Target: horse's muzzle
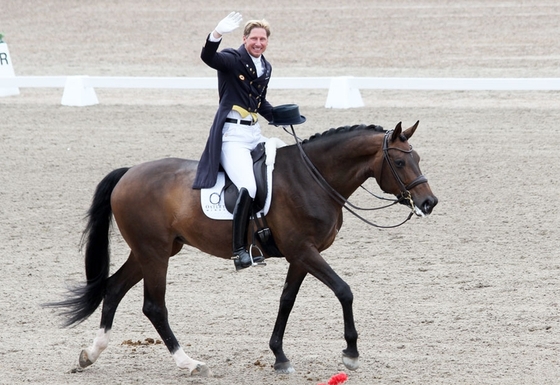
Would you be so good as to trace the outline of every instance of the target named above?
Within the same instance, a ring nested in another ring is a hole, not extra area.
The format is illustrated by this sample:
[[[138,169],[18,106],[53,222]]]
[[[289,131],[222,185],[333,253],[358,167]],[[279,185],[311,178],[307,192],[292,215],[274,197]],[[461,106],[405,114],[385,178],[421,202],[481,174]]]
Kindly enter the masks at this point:
[[[432,212],[433,208],[437,205],[438,201],[437,197],[433,196],[426,198],[423,202],[420,207],[421,211],[426,215],[428,215]]]
[[[405,198],[403,194],[397,197],[400,203],[408,207],[413,210],[415,214],[419,216],[423,216],[431,214],[433,208],[437,205],[438,201],[437,197],[433,196],[430,196],[424,199],[421,204],[416,204],[412,198]]]

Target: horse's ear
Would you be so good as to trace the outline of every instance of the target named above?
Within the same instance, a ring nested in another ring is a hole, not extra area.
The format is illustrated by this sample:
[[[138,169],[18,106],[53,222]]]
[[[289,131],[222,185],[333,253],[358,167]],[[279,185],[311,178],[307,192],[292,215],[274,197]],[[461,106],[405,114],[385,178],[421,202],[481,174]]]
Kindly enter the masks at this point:
[[[403,134],[407,139],[407,140],[411,138],[417,128],[419,124],[419,121],[417,121],[413,126],[407,129],[403,132]]]
[[[391,141],[395,141],[398,137],[399,138],[402,132],[402,122],[399,122],[394,129],[391,137]]]

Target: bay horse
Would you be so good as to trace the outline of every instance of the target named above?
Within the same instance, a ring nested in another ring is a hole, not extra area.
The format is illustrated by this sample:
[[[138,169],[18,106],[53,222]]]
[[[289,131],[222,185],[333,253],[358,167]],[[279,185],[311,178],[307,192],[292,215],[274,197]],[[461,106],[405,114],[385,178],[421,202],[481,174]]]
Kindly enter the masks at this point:
[[[73,289],[67,299],[49,305],[63,308],[62,314],[67,315],[66,327],[84,321],[103,303],[99,329],[91,345],[80,353],[79,364],[84,368],[94,363],[108,344],[116,309],[125,294],[143,278],[144,284],[143,312],[152,323],[174,359],[177,366],[193,375],[208,376],[210,372],[206,364],[191,358],[184,351],[170,328],[165,300],[168,260],[187,245],[223,259],[231,259],[232,241],[231,221],[208,219],[201,209],[200,190],[191,189],[197,168],[197,161],[173,158],[166,158],[112,171],[98,184],[87,216],[88,220],[82,239],[85,250],[86,284]],[[268,344],[275,357],[274,369],[280,373],[291,373],[295,370],[284,352],[283,339],[289,316],[304,278],[310,274],[329,287],[342,305],[346,346],[342,353],[343,364],[350,370],[358,369],[359,357],[353,311],[353,294],[348,284],[329,266],[320,253],[332,244],[343,222],[343,208],[351,194],[369,178],[374,178],[382,190],[397,197],[396,201],[407,205],[417,215],[429,215],[438,202],[419,167],[420,158],[408,141],[418,127],[417,123],[404,131],[400,122],[393,130],[387,131],[377,125],[360,125],[340,127],[317,134],[304,141],[277,149],[273,183],[273,199],[266,220],[279,250],[289,264],[276,321]],[[113,218],[131,251],[124,264],[110,277],[109,236]],[[256,226],[253,220],[249,226],[254,231]]]

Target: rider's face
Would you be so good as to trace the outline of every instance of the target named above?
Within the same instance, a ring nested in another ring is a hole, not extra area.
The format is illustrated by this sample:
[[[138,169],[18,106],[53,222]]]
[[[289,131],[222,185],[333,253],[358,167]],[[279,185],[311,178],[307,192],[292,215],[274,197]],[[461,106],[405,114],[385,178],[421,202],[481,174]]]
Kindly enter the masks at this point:
[[[264,53],[267,47],[268,43],[268,39],[266,31],[264,28],[253,28],[249,34],[249,35],[243,37],[243,41],[245,48],[250,55],[256,58],[260,57],[260,55]]]

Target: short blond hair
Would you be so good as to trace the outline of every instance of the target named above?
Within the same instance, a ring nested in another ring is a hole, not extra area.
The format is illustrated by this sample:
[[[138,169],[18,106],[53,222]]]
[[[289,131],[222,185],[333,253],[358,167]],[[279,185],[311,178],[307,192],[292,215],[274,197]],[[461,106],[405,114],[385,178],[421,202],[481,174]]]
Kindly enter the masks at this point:
[[[244,36],[248,36],[254,28],[261,28],[265,29],[267,36],[267,38],[270,37],[271,32],[269,23],[264,19],[260,20],[250,20],[245,24],[244,29],[244,33],[243,31]]]

